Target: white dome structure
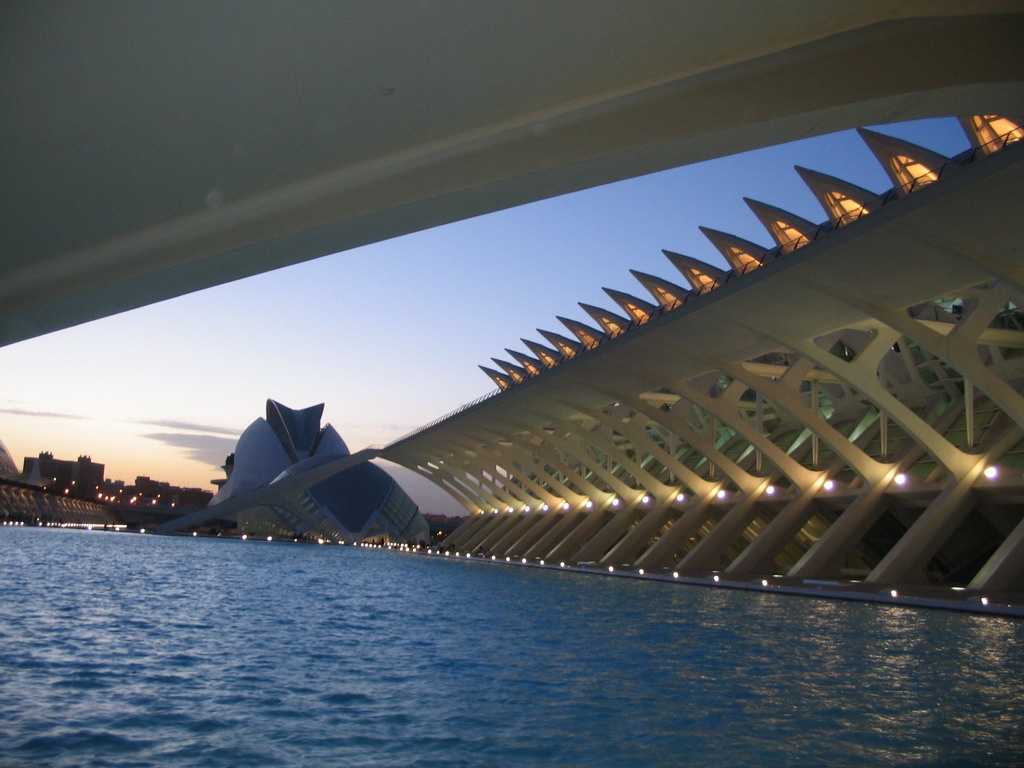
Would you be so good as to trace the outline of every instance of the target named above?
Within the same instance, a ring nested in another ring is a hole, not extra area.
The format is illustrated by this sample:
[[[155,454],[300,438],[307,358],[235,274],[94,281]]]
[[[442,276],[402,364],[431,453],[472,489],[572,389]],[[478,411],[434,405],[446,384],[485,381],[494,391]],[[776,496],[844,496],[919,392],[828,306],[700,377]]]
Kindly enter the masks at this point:
[[[13,478],[20,474],[15,462],[2,440],[0,440],[0,478]]]
[[[348,541],[375,539],[404,542],[429,540],[429,527],[416,505],[387,472],[369,463],[360,463],[312,485],[299,494],[275,498],[273,503],[245,508],[237,513],[239,528],[257,533],[273,533],[290,536],[313,535]],[[350,451],[341,437],[331,425],[319,426],[324,404],[297,411],[272,400],[267,400],[267,418],[256,419],[243,433],[224,467],[228,477],[210,503],[210,509],[255,490],[268,487],[330,461],[349,456]]]

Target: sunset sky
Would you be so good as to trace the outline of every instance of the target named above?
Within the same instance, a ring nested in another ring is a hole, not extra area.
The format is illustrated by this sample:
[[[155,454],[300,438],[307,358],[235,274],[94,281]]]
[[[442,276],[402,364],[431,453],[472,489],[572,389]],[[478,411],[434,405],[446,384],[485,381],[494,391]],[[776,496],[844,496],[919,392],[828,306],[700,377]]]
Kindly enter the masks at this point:
[[[1,348],[0,436],[17,462],[45,450],[71,460],[83,453],[106,465],[107,477],[128,480],[144,475],[182,485],[208,488],[241,430],[262,413],[268,396],[296,409],[325,402],[325,419],[335,426],[353,451],[371,444],[384,444],[495,388],[477,365],[493,366],[490,357],[508,358],[505,348],[527,351],[519,338],[543,341],[536,328],[566,333],[556,314],[592,323],[577,301],[616,309],[601,287],[647,296],[628,271],[630,267],[678,282],[684,281],[660,252],[662,248],[725,265],[697,228],[704,224],[769,246],[770,238],[741,199],[745,196],[776,205],[815,222],[826,217],[792,168],[800,165],[831,174],[880,193],[890,186],[879,165],[854,132],[848,131],[667,171],[503,211],[371,245],[203,291]],[[954,119],[875,127],[949,156],[967,148],[967,140]],[[460,512],[459,505],[408,487],[427,512]]]

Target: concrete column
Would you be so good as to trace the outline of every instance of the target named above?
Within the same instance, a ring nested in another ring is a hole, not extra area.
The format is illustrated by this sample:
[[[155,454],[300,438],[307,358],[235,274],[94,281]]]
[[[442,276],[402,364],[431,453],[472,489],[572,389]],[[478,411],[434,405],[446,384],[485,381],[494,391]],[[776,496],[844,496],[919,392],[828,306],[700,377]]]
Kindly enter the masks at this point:
[[[499,513],[498,517],[501,518],[501,523],[478,541],[470,542],[472,551],[483,550],[489,552],[493,550],[495,543],[510,532],[520,521],[520,515],[516,514]]]
[[[444,543],[444,547],[454,546],[458,546],[460,542],[466,540],[490,522],[486,516],[481,514],[472,516],[471,519],[465,521],[451,534],[446,539]]]
[[[718,567],[718,560],[725,549],[753,519],[757,512],[756,506],[761,494],[749,494],[738,500],[719,522],[680,560],[677,566],[680,570],[690,570],[713,569]]]
[[[972,476],[950,481],[869,574],[866,581],[884,583],[904,582],[925,583],[924,568],[931,557],[938,551],[957,525],[964,519],[973,505],[972,486],[976,475],[972,472]]]
[[[840,563],[845,555],[853,549],[884,512],[887,506],[884,484],[873,484],[867,486],[818,540],[788,572],[788,576],[806,578],[825,578],[838,575]]]
[[[644,512],[644,508],[637,503],[631,503],[615,513],[613,517],[572,555],[572,559],[576,561],[600,561],[604,555],[612,545]]]
[[[660,505],[646,513],[637,525],[602,558],[599,562],[629,562],[636,558],[636,551],[658,531],[670,518],[673,513],[673,508],[670,504],[664,506]]]
[[[968,586],[973,589],[984,590],[1012,590],[1024,569],[1024,517],[1012,531],[975,576]]]
[[[478,549],[481,542],[498,530],[507,520],[509,516],[493,515],[495,514],[487,515],[485,512],[485,516],[489,521],[487,524],[476,531],[473,536],[467,538],[459,542],[459,548],[464,550],[471,551]]]
[[[725,570],[729,573],[757,573],[763,570],[774,570],[771,564],[774,558],[794,537],[814,513],[814,500],[821,486],[820,482],[809,488],[801,490],[765,527],[758,535]]]
[[[567,512],[532,546],[522,555],[529,558],[548,558],[551,552],[571,531],[577,525],[581,523],[585,516],[585,511],[578,507]]]
[[[708,519],[708,510],[715,497],[715,491],[705,495],[687,509],[683,513],[658,541],[636,561],[635,565],[639,567],[651,568],[660,566],[667,567],[675,563],[674,555],[686,540]]]
[[[525,531],[530,528],[532,524],[538,517],[537,513],[516,514],[517,521],[513,528],[509,529],[495,542],[486,548],[495,554],[507,554],[508,547],[522,536]]]
[[[548,556],[553,560],[567,559],[573,559],[573,555],[603,527],[609,520],[607,506],[599,509],[595,508],[586,512],[584,520],[577,526],[554,548],[550,552]]]
[[[521,557],[548,531],[555,525],[560,518],[560,514],[552,510],[546,513],[538,515],[529,529],[523,532],[519,539],[507,547],[506,554],[513,554]]]

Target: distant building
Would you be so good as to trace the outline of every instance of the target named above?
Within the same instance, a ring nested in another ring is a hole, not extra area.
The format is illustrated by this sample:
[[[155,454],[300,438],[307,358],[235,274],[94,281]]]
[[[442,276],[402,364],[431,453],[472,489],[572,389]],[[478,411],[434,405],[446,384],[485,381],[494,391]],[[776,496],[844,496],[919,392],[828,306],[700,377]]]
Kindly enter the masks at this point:
[[[48,489],[65,491],[90,496],[104,484],[105,465],[93,462],[89,456],[81,456],[75,461],[56,459],[51,452],[42,452],[36,457],[24,457],[22,474],[25,481]]]
[[[349,468],[307,488],[298,498],[250,507],[237,513],[238,526],[247,531],[291,536],[306,535],[345,540],[430,541],[430,528],[416,505],[389,474],[375,465],[364,463]],[[233,453],[224,466],[229,476],[211,502],[211,510],[226,501],[263,488],[272,487],[274,482],[295,475],[326,462],[350,455],[348,447],[331,425],[320,426],[323,404],[300,410],[294,410],[268,399],[265,418],[256,419],[242,434]]]
[[[95,490],[100,488],[104,482],[105,474],[105,465],[93,462],[89,456],[80,456],[72,468],[72,482],[77,488]]]

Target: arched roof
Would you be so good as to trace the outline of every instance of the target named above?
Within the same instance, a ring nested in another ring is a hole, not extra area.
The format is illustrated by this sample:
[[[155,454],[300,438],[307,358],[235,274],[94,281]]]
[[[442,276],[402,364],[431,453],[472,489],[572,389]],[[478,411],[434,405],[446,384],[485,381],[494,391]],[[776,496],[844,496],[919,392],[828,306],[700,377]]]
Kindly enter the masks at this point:
[[[358,3],[253,4],[209,3],[7,3],[0,7],[0,166],[0,209],[6,213],[0,249],[0,345],[260,272],[501,208],[675,166],[853,126],[949,114],[1024,114],[1024,63],[1019,54],[1024,12],[1015,0],[978,0],[968,4],[929,0],[753,4],[736,0],[569,0],[547,6],[491,0],[410,4],[398,0]]]

